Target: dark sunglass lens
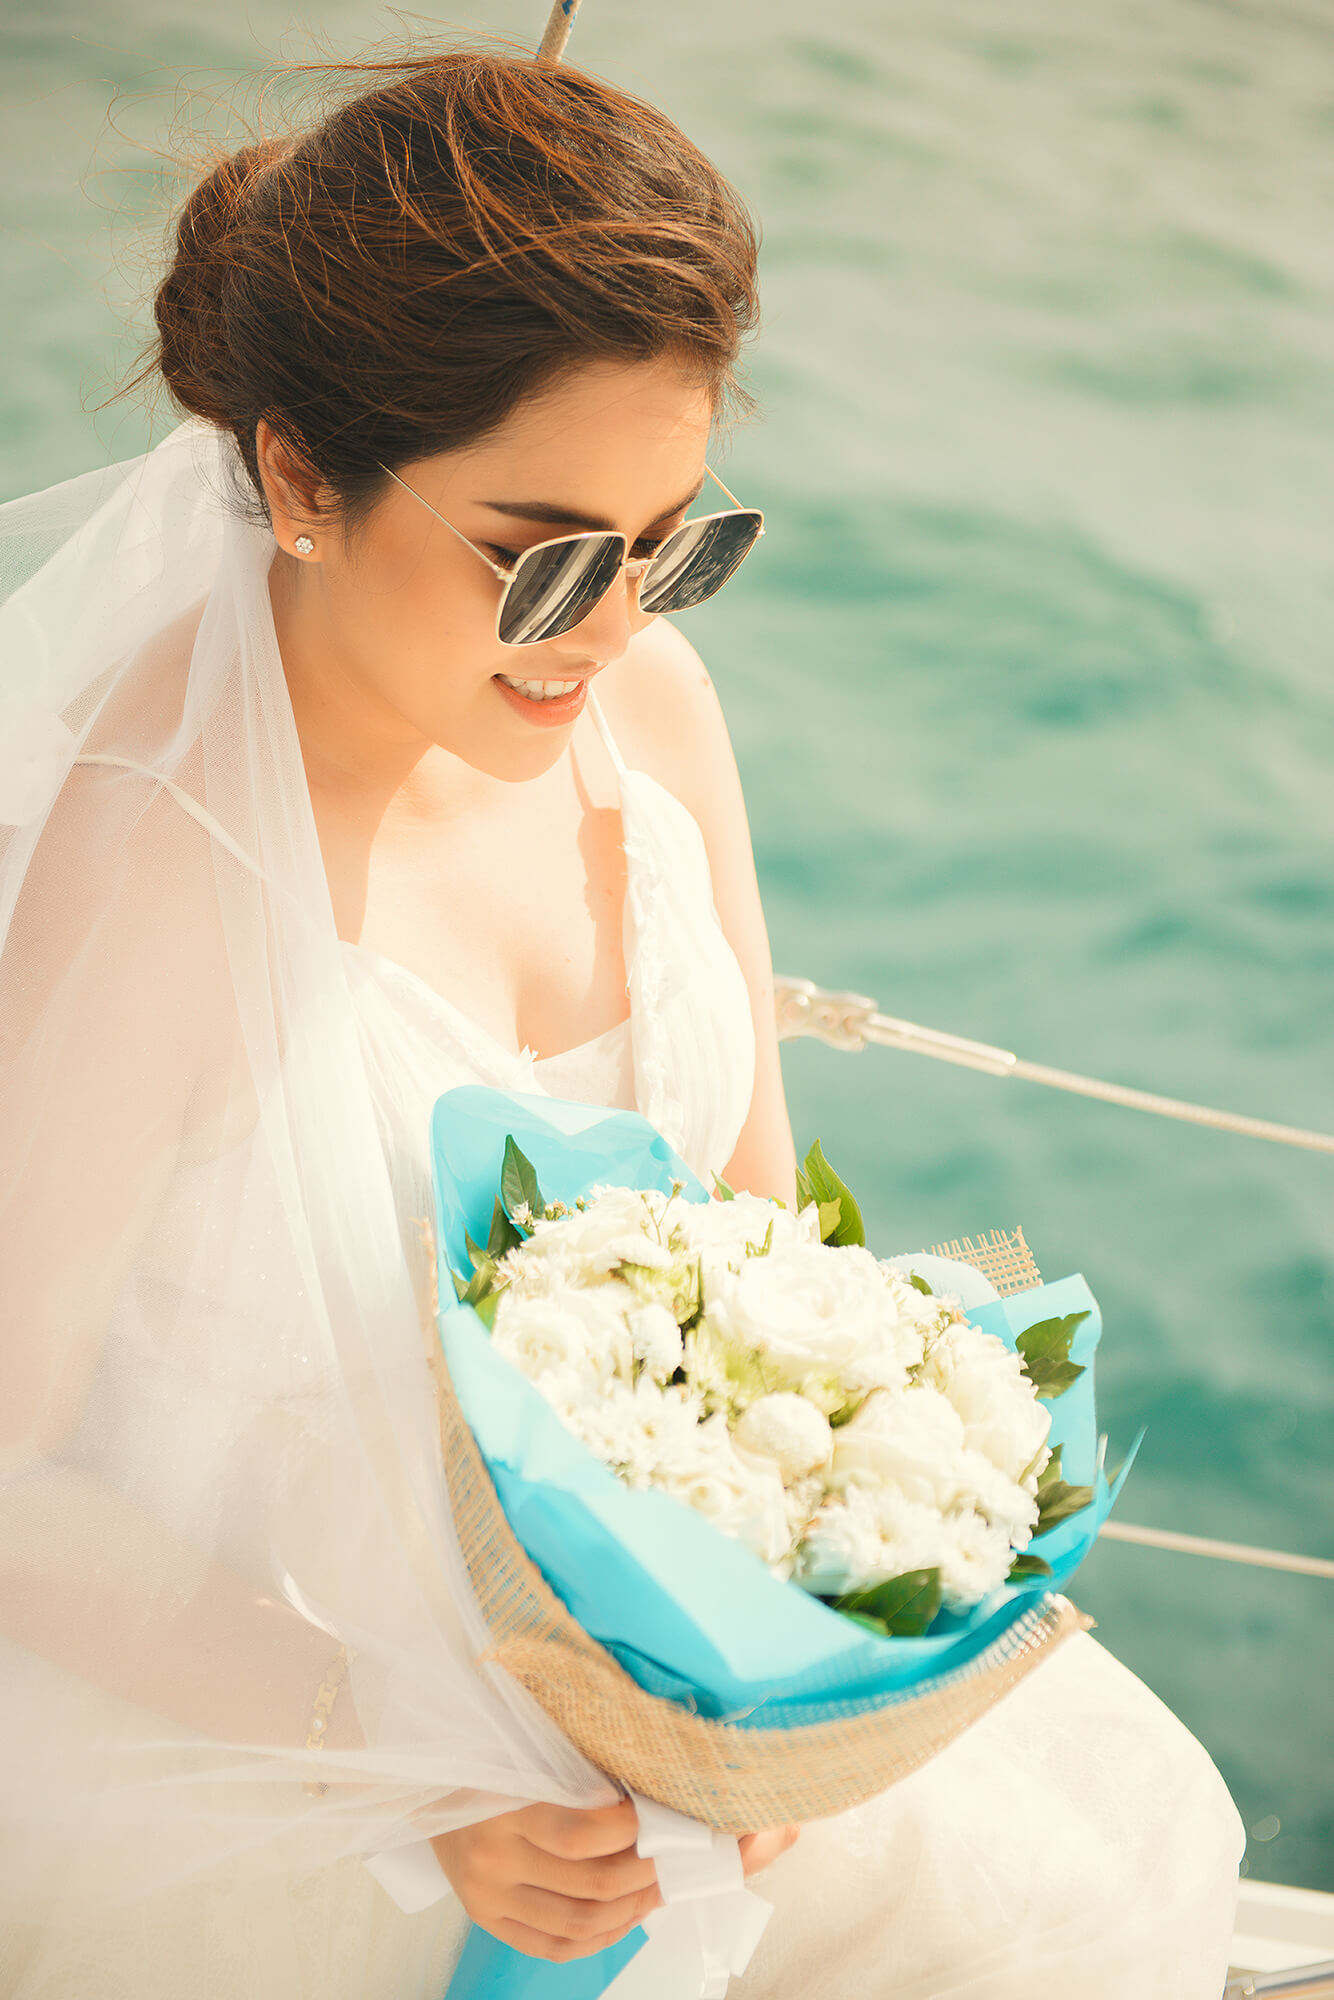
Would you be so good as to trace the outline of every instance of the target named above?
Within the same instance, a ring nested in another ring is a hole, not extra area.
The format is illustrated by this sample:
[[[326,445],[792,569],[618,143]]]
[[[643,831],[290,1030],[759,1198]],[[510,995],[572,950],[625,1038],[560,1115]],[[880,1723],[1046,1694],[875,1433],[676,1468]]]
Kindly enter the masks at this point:
[[[504,595],[497,624],[501,640],[508,645],[531,645],[569,632],[581,623],[607,591],[619,573],[626,545],[619,535],[592,535],[569,539],[529,551],[522,556]]]
[[[691,608],[714,594],[729,580],[756,541],[763,522],[759,512],[743,511],[685,523],[659,550],[641,581],[639,604],[642,612],[655,613]]]

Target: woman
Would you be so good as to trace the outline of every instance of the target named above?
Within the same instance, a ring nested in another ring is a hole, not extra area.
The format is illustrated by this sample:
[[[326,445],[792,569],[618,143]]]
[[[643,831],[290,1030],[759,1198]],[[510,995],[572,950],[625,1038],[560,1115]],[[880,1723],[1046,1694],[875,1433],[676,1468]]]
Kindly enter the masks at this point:
[[[790,1199],[795,1169],[776,1044],[768,950],[736,769],[707,673],[661,609],[709,595],[750,548],[759,523],[711,484],[706,455],[756,303],[754,231],[731,189],[660,113],[574,71],[468,53],[404,63],[307,134],[224,158],[188,200],[157,302],[157,366],[190,422],[147,456],[5,509],[14,593],[4,611],[3,986],[8,1326],[0,1552],[8,1822],[0,1865],[0,1990],[9,1995],[439,2000],[470,1916],[537,1957],[578,1957],[625,1933],[658,1899],[629,1808],[487,1662],[443,1492],[422,1343],[430,1332],[426,1115],[440,1092],[467,1080],[640,1108],[701,1173]],[[759,1996],[1069,1993],[1210,2000],[1221,1986],[1240,1838],[1233,1807],[1202,1750],[1137,1681],[1080,1638],[918,1775],[859,1813],[743,1843],[776,1914],[738,1993]],[[705,492],[720,522],[692,547],[672,537]]]

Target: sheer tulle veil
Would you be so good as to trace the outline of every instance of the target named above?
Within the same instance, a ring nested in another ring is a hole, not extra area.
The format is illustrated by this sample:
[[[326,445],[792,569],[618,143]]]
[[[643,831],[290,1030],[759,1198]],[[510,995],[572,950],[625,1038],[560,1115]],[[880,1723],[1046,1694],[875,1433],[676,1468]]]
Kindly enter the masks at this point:
[[[0,1074],[5,1172],[0,1211],[5,1390],[0,1398],[0,1679],[4,1684],[0,1912],[109,1905],[214,1872],[275,1875],[420,1837],[532,1798],[602,1804],[609,1788],[513,1686],[489,1670],[444,1497],[424,1343],[430,1329],[424,1259],[393,1205],[266,590],[275,543],[246,506],[245,472],[230,437],[192,420],[143,455],[0,508]],[[322,1800],[307,1794],[309,1707],[338,1640],[354,1651],[349,1690],[365,1746],[321,1752]]]

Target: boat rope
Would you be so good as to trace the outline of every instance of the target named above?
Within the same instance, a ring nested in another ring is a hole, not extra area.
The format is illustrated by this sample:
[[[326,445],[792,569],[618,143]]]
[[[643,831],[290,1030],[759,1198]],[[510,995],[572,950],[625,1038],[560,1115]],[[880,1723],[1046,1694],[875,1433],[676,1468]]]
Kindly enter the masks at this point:
[[[1100,1528],[1100,1538],[1120,1541],[1283,1571],[1334,1579],[1334,1560],[1301,1555],[1108,1520]]]
[[[552,67],[561,61],[581,0],[555,0],[550,14],[537,55],[537,61]]]
[[[788,977],[776,980],[775,995],[780,1040],[812,1035],[843,1051],[858,1051],[873,1043],[931,1057],[1000,1077],[1020,1079],[1153,1114],[1286,1145],[1334,1154],[1334,1135],[1220,1110],[1028,1061],[1007,1050],[885,1015],[865,995],[822,989],[809,980]]]

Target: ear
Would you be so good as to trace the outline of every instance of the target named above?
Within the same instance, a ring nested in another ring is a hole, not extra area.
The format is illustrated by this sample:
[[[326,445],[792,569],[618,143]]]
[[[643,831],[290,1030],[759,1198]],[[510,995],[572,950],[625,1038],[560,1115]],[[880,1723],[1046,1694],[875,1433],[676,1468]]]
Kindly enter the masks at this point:
[[[316,533],[330,526],[335,495],[330,487],[325,483],[296,448],[279,437],[267,419],[261,418],[256,425],[256,459],[278,544],[291,552],[296,537],[303,533]]]

